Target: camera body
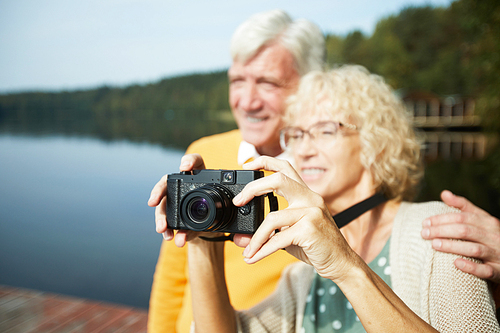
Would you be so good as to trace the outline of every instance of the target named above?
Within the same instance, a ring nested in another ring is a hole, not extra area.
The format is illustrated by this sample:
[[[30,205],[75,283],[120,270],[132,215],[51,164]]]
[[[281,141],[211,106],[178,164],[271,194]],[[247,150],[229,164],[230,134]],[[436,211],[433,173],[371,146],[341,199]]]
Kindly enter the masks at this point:
[[[167,228],[174,229],[230,233],[245,233],[250,234],[255,232],[264,219],[264,196],[256,197],[243,207],[237,207],[233,205],[232,200],[249,182],[264,176],[263,171],[243,170],[210,170],[195,170],[191,172],[185,172],[169,174],[167,181]]]

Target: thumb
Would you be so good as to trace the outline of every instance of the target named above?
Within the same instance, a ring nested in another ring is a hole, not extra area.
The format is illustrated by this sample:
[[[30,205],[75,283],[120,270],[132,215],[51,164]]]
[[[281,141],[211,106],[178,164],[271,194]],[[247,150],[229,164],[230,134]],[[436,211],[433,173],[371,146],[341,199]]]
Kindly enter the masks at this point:
[[[245,248],[250,242],[252,236],[251,235],[243,234],[235,234],[233,240],[234,244],[238,246],[239,247]]]

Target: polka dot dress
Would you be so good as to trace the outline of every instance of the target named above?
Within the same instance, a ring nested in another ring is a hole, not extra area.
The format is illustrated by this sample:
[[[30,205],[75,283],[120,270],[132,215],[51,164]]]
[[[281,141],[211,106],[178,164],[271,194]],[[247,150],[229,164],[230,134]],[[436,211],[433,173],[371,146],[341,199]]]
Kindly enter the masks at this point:
[[[310,333],[314,332],[319,333],[346,332],[352,333],[357,332],[365,332],[363,327],[352,306],[342,292],[335,283],[328,279],[323,278],[316,274],[311,286],[310,292],[306,300],[306,304],[303,325],[301,329],[301,333]],[[389,245],[390,241],[388,240],[381,252],[373,261],[368,264],[370,268],[386,282],[391,287],[391,282],[390,278],[391,270],[389,263]]]

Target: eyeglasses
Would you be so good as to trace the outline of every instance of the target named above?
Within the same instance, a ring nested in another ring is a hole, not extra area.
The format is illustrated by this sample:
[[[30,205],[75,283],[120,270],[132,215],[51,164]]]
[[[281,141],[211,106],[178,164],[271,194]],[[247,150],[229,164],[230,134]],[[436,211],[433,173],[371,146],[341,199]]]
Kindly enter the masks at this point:
[[[337,133],[341,127],[356,130],[358,126],[351,124],[333,121],[327,121],[323,122],[319,122],[311,126],[308,130],[304,130],[298,127],[285,127],[280,134],[280,142],[283,149],[290,148],[302,142],[305,134],[308,134],[311,140],[320,146],[329,144],[335,140]]]

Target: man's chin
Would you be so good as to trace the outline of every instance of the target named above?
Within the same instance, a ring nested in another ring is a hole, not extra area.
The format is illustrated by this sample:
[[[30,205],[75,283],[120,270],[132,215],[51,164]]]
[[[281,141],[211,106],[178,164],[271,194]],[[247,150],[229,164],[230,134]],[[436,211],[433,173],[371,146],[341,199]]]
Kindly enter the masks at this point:
[[[279,143],[279,137],[275,134],[280,132],[278,130],[271,132],[267,130],[256,131],[245,129],[241,129],[241,132],[243,140],[251,144],[256,148],[258,153],[263,155],[275,156],[282,152]]]
[[[268,141],[261,131],[260,134],[256,131],[251,131],[245,130],[247,131],[242,131],[242,134],[243,140],[255,146],[256,147],[261,147],[266,145],[269,140]]]

